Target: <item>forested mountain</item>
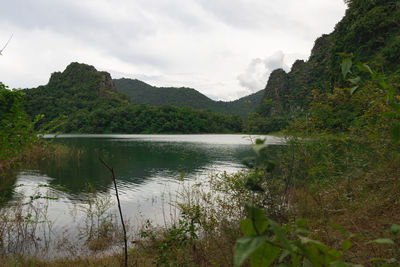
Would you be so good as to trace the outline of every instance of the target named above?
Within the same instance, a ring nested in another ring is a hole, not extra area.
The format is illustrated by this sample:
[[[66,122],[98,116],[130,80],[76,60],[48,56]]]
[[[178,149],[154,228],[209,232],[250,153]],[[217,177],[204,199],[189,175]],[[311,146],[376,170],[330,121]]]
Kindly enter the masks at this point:
[[[30,116],[34,117],[40,114],[44,114],[46,116],[42,119],[42,123],[47,123],[54,119],[64,115],[65,116],[76,115],[80,113],[88,113],[100,108],[106,108],[130,103],[128,97],[117,92],[113,82],[109,73],[97,71],[94,67],[84,64],[72,63],[66,67],[65,72],[56,72],[52,74],[47,85],[38,87],[33,89],[25,89],[25,109]]]
[[[97,71],[93,66],[77,63],[72,63],[62,72],[57,72],[52,74],[48,84],[37,88],[23,90],[25,103],[25,110],[32,118],[41,114],[45,115],[40,122],[41,126],[45,125],[50,122],[56,120],[56,129],[62,132],[101,133],[201,133],[242,132],[242,119],[236,116],[229,116],[186,108],[180,108],[168,106],[152,107],[145,105],[134,105],[130,103],[129,97],[117,91],[109,73]]]
[[[215,101],[202,94],[194,89],[183,87],[178,88],[174,87],[155,87],[136,79],[129,79],[124,78],[120,79],[114,79],[114,81],[117,91],[125,94],[129,96],[132,104],[146,104],[152,106],[159,106],[166,105],[178,107],[190,107],[195,109],[206,110],[226,114],[246,116],[250,113],[254,112],[259,105],[263,96],[263,92],[262,90],[258,92],[231,102]]]
[[[400,2],[396,0],[377,0],[373,1],[363,0],[347,0],[348,8],[344,17],[336,26],[333,32],[322,36],[316,40],[308,61],[297,60],[293,65],[289,73],[281,69],[273,71],[266,86],[262,103],[258,109],[258,114],[264,118],[268,118],[267,124],[271,122],[271,118],[277,118],[286,121],[299,116],[309,109],[309,105],[313,98],[313,90],[323,93],[331,93],[335,87],[349,86],[342,76],[341,65],[342,60],[347,57],[356,63],[358,62],[367,63],[371,68],[387,74],[399,72],[400,66]],[[358,76],[360,71],[356,69],[352,73],[354,77]],[[287,125],[284,122],[281,126]]]

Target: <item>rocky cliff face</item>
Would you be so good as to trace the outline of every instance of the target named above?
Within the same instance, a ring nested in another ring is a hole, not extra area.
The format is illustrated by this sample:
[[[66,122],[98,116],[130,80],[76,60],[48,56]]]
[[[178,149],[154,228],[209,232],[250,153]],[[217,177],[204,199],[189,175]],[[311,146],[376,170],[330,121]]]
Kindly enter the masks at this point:
[[[341,76],[340,65],[343,58],[339,53],[353,54],[353,62],[366,62],[375,69],[379,69],[387,73],[399,71],[400,67],[400,6],[399,1],[387,0],[366,1],[362,0],[351,0],[345,16],[336,26],[332,33],[323,35],[316,40],[308,61],[297,60],[293,65],[290,72],[285,74],[283,70],[277,70],[272,73],[265,88],[264,101],[269,100],[271,104],[266,112],[261,113],[266,116],[285,116],[289,118],[301,115],[302,111],[306,110],[311,100],[312,90],[317,89],[323,92],[332,91],[334,87],[342,87],[347,85]]]
[[[332,48],[332,43],[328,35],[324,35],[316,40],[310,57],[308,61],[299,60],[295,61],[291,69],[288,73],[281,69],[276,70],[272,72],[265,88],[264,100],[271,100],[272,105],[267,116],[285,116],[292,117],[296,116],[307,107],[309,103],[312,89],[317,89],[324,90],[331,88],[330,79],[326,79],[329,75],[329,60]]]
[[[87,91],[96,92],[99,96],[103,96],[105,93],[105,91],[116,91],[115,86],[110,74],[106,72],[101,72],[97,71],[94,67],[90,65],[74,62],[69,64],[63,72],[56,72],[52,74],[48,83],[47,87],[52,88],[62,88],[66,90],[72,89],[74,92],[78,92]]]
[[[107,90],[116,91],[116,89],[115,85],[111,76],[108,72],[101,72],[100,90]]]

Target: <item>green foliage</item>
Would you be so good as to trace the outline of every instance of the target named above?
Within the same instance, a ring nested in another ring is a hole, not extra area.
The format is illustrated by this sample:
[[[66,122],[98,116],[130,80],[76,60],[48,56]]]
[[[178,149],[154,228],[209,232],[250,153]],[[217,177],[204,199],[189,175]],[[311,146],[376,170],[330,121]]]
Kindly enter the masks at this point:
[[[178,262],[179,251],[187,248],[191,246],[195,247],[194,241],[198,239],[197,233],[199,229],[200,219],[201,215],[198,206],[188,209],[183,209],[181,216],[176,223],[174,223],[163,232],[161,240],[157,239],[149,221],[148,220],[144,228],[139,235],[143,238],[147,238],[156,243],[157,249],[157,254],[153,263],[157,266],[181,266],[182,262]],[[190,264],[191,259],[187,257],[184,264]]]
[[[36,122],[42,118],[38,115],[33,123],[28,117],[23,109],[23,93],[19,91],[13,91],[9,90],[0,82],[0,161],[10,159],[40,140],[40,139],[37,135],[38,133],[33,129]]]
[[[388,111],[382,114],[376,114],[377,117],[383,115],[391,117],[391,121],[387,122],[390,124],[390,134],[395,144],[400,143],[400,98],[398,94],[400,93],[398,89],[399,84],[389,84],[388,82],[389,78],[384,75],[378,73],[374,71],[366,64],[358,63],[357,66],[358,70],[368,74],[374,86],[380,89],[386,96],[386,104]],[[350,92],[351,95],[353,95],[359,87],[366,83],[358,76],[353,79],[349,79],[350,82],[356,85]],[[346,64],[345,61],[352,61],[347,58],[342,64]]]
[[[144,104],[152,106],[163,106],[188,107],[205,111],[209,111],[232,115],[238,115],[243,117],[247,117],[249,112],[253,112],[260,102],[263,95],[263,91],[258,92],[231,102],[215,101],[202,94],[194,89],[182,87],[181,88],[167,87],[155,87],[135,79],[136,80],[122,78],[114,80],[115,85],[118,92],[123,93],[129,96],[132,104]]]
[[[197,111],[190,108],[162,107],[152,107],[141,105],[139,106],[127,105],[106,109],[97,109],[89,113],[80,112],[75,116],[71,116],[63,131],[68,132],[99,133],[187,133],[240,132],[242,127],[242,120],[238,117],[226,116],[214,113]]]
[[[332,224],[332,226],[340,230],[343,236],[341,244],[341,249],[335,249],[324,244],[319,239],[319,237],[308,230],[306,220],[298,220],[294,226],[281,226],[274,221],[265,217],[261,209],[248,206],[246,209],[248,213],[248,218],[241,221],[241,228],[244,236],[237,240],[235,247],[235,266],[241,266],[250,257],[251,267],[276,265],[283,266],[362,266],[343,261],[344,254],[353,246],[353,240],[362,240],[363,236],[352,234],[339,226]],[[368,241],[367,244],[374,244],[395,245],[392,239],[385,238]]]
[[[313,99],[306,117],[300,118],[293,122],[289,128],[297,132],[301,129],[303,133],[310,134],[316,134],[327,133],[332,134],[345,133],[367,139],[380,139],[384,141],[391,139],[394,143],[398,143],[400,139],[400,107],[399,76],[395,74],[387,75],[380,74],[372,69],[368,64],[362,63],[352,64],[351,55],[343,59],[342,68],[346,70],[342,76],[346,76],[350,73],[358,76],[352,77],[347,79],[347,85],[352,86],[349,88],[335,88],[332,93],[322,93],[317,90],[313,90]]]
[[[283,116],[277,116],[265,117],[256,113],[251,117],[246,120],[244,126],[244,131],[250,133],[261,133],[266,134],[274,132],[277,132],[283,129],[287,126],[289,125],[290,118]]]

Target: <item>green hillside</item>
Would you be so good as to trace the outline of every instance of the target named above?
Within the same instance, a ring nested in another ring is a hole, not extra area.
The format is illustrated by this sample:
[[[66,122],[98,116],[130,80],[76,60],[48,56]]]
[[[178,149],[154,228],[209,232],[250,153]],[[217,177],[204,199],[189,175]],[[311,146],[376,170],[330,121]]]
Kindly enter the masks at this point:
[[[72,63],[62,72],[57,72],[52,74],[48,84],[37,88],[23,90],[25,101],[25,110],[32,118],[43,113],[44,117],[40,122],[42,126],[56,120],[56,129],[62,132],[97,133],[201,133],[242,132],[242,119],[236,116],[230,116],[192,109],[187,107],[181,108],[163,105],[158,107],[153,107],[146,105],[134,105],[130,103],[128,96],[118,92],[109,73],[97,71],[93,66],[77,63]]]
[[[144,104],[152,106],[161,106],[166,105],[178,107],[189,107],[202,110],[207,110],[224,114],[247,116],[249,112],[254,112],[256,108],[259,104],[263,95],[262,90],[256,93],[231,102],[215,101],[202,94],[194,89],[183,87],[178,88],[174,87],[155,87],[136,79],[129,79],[124,78],[120,79],[114,79],[114,81],[117,91],[125,94],[129,96],[132,104]]]
[[[105,72],[99,72],[92,66],[75,62],[70,64],[63,72],[56,72],[52,74],[47,85],[38,87],[33,89],[27,89],[23,90],[25,95],[25,109],[29,115],[33,117],[41,114],[45,115],[41,123],[47,123],[61,116],[68,116],[75,115],[79,112],[89,113],[100,108],[106,108],[118,106],[122,104],[128,104],[129,100],[126,96],[117,92],[109,73]]]
[[[124,78],[120,79],[113,79],[118,92],[124,93],[130,97],[132,104],[144,104],[152,106],[159,106],[166,105],[180,107],[190,107],[198,109],[211,109],[215,103],[214,101],[194,89],[183,87],[179,88],[169,87],[155,87],[136,79],[127,79]]]
[[[344,87],[346,83],[342,76],[341,65],[344,56],[351,58],[353,62],[359,62],[368,63],[370,67],[386,74],[399,72],[400,68],[400,1],[388,0],[378,0],[374,1],[360,0],[346,1],[349,6],[344,17],[336,26],[332,33],[323,35],[316,40],[308,61],[297,60],[288,73],[281,69],[273,71],[266,86],[262,103],[258,109],[259,115],[265,118],[279,118],[287,121],[295,117],[302,116],[308,110],[313,97],[312,91],[317,90],[324,93],[333,92],[334,87]],[[355,69],[352,74],[356,77],[360,71]]]

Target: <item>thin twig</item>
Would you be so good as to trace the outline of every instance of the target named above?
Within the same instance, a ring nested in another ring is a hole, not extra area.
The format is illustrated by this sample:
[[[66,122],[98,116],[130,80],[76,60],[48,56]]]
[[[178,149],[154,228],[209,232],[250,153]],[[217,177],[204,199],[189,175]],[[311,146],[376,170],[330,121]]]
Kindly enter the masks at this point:
[[[110,171],[112,175],[112,179],[114,184],[116,195],[120,217],[123,229],[124,237],[124,245],[125,263],[125,267],[127,267],[128,258],[127,245],[127,241],[126,230],[123,218],[118,191],[115,176],[114,169],[111,167],[106,163],[105,163],[103,159],[99,157],[99,161]]]

